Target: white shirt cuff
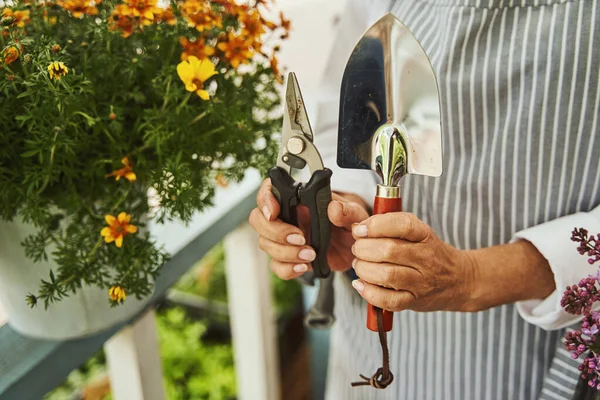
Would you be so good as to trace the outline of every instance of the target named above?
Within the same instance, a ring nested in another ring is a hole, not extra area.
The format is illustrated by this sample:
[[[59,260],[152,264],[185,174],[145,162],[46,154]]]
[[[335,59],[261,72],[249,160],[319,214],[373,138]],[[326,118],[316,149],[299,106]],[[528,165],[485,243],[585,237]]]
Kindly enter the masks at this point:
[[[554,275],[556,286],[556,290],[546,298],[542,300],[530,300],[517,302],[516,307],[521,317],[528,322],[547,330],[552,330],[564,328],[581,320],[582,316],[567,313],[560,304],[564,292],[567,286],[573,285],[589,275],[596,275],[599,265],[589,265],[587,256],[579,254],[576,243],[570,240],[572,231],[576,228],[583,228],[594,234],[600,232],[600,206],[588,213],[581,212],[563,217],[517,232],[514,236],[512,241],[523,238],[533,244],[537,249],[548,261]]]

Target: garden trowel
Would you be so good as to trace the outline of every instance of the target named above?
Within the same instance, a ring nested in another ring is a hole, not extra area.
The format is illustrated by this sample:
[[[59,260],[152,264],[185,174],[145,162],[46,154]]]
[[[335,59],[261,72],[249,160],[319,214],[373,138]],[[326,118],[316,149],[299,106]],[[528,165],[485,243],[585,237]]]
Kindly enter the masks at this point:
[[[356,45],[348,61],[343,77],[341,90],[337,157],[337,163],[341,168],[368,169],[375,171],[381,180],[376,189],[373,214],[402,211],[400,187],[400,180],[406,173],[440,177],[442,170],[441,114],[438,86],[432,66],[423,48],[407,27],[392,14],[388,13],[369,28]],[[384,352],[384,364],[371,379],[363,377],[365,381],[353,385],[368,384],[380,388],[387,386],[393,378],[389,370],[386,333],[392,329],[393,313],[368,305],[367,328],[379,333]]]

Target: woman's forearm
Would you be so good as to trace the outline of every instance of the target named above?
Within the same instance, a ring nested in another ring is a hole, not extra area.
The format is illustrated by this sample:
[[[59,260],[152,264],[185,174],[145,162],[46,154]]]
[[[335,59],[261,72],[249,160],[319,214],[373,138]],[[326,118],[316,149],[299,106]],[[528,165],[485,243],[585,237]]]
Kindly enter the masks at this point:
[[[466,303],[467,311],[480,311],[496,306],[524,300],[545,298],[555,290],[555,282],[553,273],[547,261],[532,244],[523,239],[513,243],[480,249],[467,251],[473,263],[474,274],[470,300]]]

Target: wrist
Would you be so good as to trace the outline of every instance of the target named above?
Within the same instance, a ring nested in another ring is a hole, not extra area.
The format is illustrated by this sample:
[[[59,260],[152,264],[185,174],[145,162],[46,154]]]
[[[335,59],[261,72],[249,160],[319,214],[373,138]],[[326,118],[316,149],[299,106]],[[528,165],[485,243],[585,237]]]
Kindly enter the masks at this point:
[[[467,250],[461,250],[462,255],[465,280],[464,288],[463,301],[459,311],[466,312],[477,312],[485,309],[482,305],[486,290],[484,286],[478,261],[473,251]]]
[[[543,256],[529,241],[520,240],[513,243],[474,250],[467,250],[465,256],[469,263],[471,277],[463,309],[472,312],[485,310],[496,306],[534,299],[543,299],[550,295],[555,289],[554,275],[547,261]]]

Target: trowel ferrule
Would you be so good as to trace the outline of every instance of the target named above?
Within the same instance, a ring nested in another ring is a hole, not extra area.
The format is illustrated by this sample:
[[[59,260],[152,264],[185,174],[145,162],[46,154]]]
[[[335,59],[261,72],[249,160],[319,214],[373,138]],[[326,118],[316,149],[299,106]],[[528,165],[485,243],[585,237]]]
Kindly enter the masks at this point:
[[[376,190],[376,196],[382,198],[399,198],[400,196],[400,190],[399,186],[387,186],[379,184],[378,183]]]

